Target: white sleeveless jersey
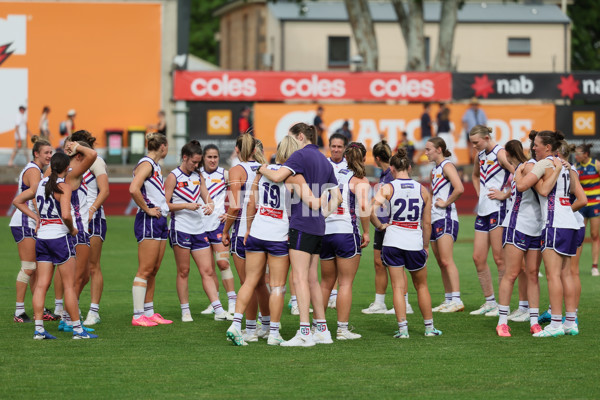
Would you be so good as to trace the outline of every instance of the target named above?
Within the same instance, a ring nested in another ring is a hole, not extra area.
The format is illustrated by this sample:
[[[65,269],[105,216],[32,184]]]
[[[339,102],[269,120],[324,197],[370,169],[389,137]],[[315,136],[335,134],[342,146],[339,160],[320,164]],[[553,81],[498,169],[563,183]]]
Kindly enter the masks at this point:
[[[88,190],[82,178],[79,188],[73,191],[71,197],[71,215],[73,219],[73,223],[79,232],[87,232],[89,224],[89,206],[87,202]]]
[[[354,175],[354,173],[347,169],[341,169],[336,175],[338,182],[339,188],[342,194],[342,204],[338,207],[336,211],[326,218],[325,222],[326,222],[325,234],[345,233],[358,234],[358,229],[356,221],[356,199],[355,194],[350,191],[350,181]]]
[[[516,191],[516,183],[514,179],[511,182],[511,199],[507,213],[502,225],[504,227],[511,228],[530,236],[540,236],[544,225],[541,216],[540,200],[538,195],[532,187],[523,192]],[[526,163],[531,163],[535,164],[535,160],[530,160]]]
[[[146,156],[141,158],[135,168],[144,162],[148,162],[152,167],[152,172],[150,176],[145,179],[141,188],[141,192],[144,200],[148,207],[153,208],[159,208],[163,216],[168,215],[169,211],[165,197],[164,182],[160,165],[156,163],[149,157]],[[140,208],[138,208],[138,212],[142,212]]]
[[[333,167],[336,178],[337,178],[339,172],[348,168],[346,159],[344,158],[339,162],[337,163],[332,160],[331,157],[327,158],[327,159]]]
[[[35,199],[37,203],[40,219],[40,227],[37,233],[37,237],[41,239],[52,239],[61,238],[70,232],[62,220],[60,204],[52,195],[47,198],[45,196],[45,187],[50,177],[47,177],[41,180],[37,190]],[[64,178],[60,178],[56,181],[59,183],[64,182]]]
[[[289,224],[289,218],[287,210],[289,207],[289,196],[284,183],[275,183],[262,176],[259,181],[258,186],[257,212],[251,226],[250,235],[258,239],[269,241],[286,241],[288,236]],[[269,165],[268,169],[277,171],[282,166],[280,165]]]
[[[218,217],[225,213],[225,202],[227,191],[227,183],[225,177],[225,170],[218,166],[217,169],[210,173],[206,172],[202,167],[201,172],[204,178],[210,196],[213,201],[215,207],[213,213],[204,217],[203,221],[206,232],[210,232],[216,230],[221,223]]]
[[[574,214],[576,220],[580,228],[585,226],[585,221],[583,216],[579,211],[575,211]],[[576,198],[574,194],[570,194],[570,198],[572,204],[574,202]],[[579,174],[576,167],[572,165],[571,164],[571,168],[575,173]]]
[[[579,229],[579,225],[571,208],[570,191],[570,177],[569,170],[561,166],[561,172],[555,185],[547,197],[540,196],[542,215],[543,220],[547,227],[554,228]],[[552,159],[552,157],[547,158]]]
[[[500,190],[504,187],[508,180],[509,175],[509,171],[503,168],[499,163],[497,156],[498,152],[503,149],[501,146],[497,145],[488,153],[484,150],[479,153],[480,175],[480,189],[477,214],[481,216],[489,215],[495,212],[506,210],[506,202],[487,198],[491,188]]]
[[[449,180],[445,177],[443,169],[445,165],[451,163],[448,159],[444,159],[440,164],[435,166],[431,173],[432,203],[432,210],[431,212],[432,222],[444,219],[450,219],[454,221],[458,221],[456,206],[454,202],[446,208],[439,208],[435,206],[435,203],[438,198],[446,201],[453,192],[454,188]]]
[[[179,167],[170,172],[176,177],[176,184],[171,199],[171,203],[175,204],[202,203],[200,196],[201,179],[199,173],[194,170],[190,175],[186,175]],[[201,208],[197,210],[189,210],[187,209],[171,212],[171,222],[170,229],[190,234],[200,234],[205,232],[203,222],[204,218]]]
[[[248,162],[241,162],[239,165],[244,168],[246,175],[246,179],[240,190],[240,198],[243,199],[241,206],[241,210],[239,212],[233,228],[233,237],[244,237],[247,231],[247,208],[249,197],[251,194],[251,186],[256,176],[256,172],[260,167],[262,165],[255,161],[250,161]]]
[[[91,207],[96,200],[99,192],[96,176],[94,174],[91,170],[87,170],[83,176],[83,180],[87,188],[87,201],[88,207]],[[100,212],[102,218],[105,218],[105,214],[104,211],[103,206],[100,206],[100,209],[95,212]],[[103,163],[104,161],[98,157]]]
[[[19,209],[17,209],[13,214],[9,224],[9,226],[14,227],[28,227],[35,230],[36,225],[35,221],[31,219],[26,215],[22,213]],[[24,190],[25,191],[31,188],[23,183],[23,176],[29,169],[34,168],[38,170],[41,178],[43,174],[41,170],[38,165],[33,162],[29,162],[20,173],[18,181],[18,188],[17,195],[21,194]],[[30,209],[35,212],[35,209],[32,201],[28,201],[27,204]]]
[[[386,230],[383,246],[394,247],[405,250],[417,251],[423,249],[422,215],[424,206],[424,203],[421,192],[421,185],[417,182],[411,179],[395,179],[390,183],[393,188],[393,192],[390,202],[390,225]]]

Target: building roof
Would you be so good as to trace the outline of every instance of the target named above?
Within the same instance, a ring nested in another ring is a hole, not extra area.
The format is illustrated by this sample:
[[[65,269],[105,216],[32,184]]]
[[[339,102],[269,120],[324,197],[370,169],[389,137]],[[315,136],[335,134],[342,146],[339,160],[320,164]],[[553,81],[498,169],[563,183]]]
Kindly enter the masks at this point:
[[[497,3],[491,4],[483,3],[466,3],[458,12],[458,23],[555,23],[566,24],[570,23],[569,18],[563,13],[559,7],[552,5],[534,4]],[[300,7],[297,3],[279,1],[275,3],[268,2],[269,10],[277,19],[287,21],[347,21],[348,17],[344,3],[340,1],[331,1],[305,2],[303,8],[305,14],[301,16]],[[391,2],[371,1],[369,5],[374,22],[396,22],[397,18]],[[424,16],[425,22],[439,22],[441,11],[441,2],[424,2]]]

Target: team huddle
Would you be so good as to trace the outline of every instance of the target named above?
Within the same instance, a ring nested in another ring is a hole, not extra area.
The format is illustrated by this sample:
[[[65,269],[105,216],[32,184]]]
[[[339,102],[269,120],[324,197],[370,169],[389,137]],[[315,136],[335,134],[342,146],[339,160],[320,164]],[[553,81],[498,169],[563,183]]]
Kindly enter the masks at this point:
[[[219,148],[192,140],[181,149],[181,164],[164,179],[159,162],[168,154],[167,137],[156,133],[147,135],[148,154],[135,167],[129,193],[139,208],[133,226],[138,245],[138,270],[133,281],[133,326],[147,327],[173,323],[154,311],[155,280],[169,240],[177,266],[176,284],[183,322],[193,321],[189,305],[188,284],[191,257],[197,265],[210,306],[202,313],[212,313],[216,321],[232,321],[225,337],[239,347],[263,338],[270,345],[306,347],[334,342],[325,317],[328,306],[337,310],[336,340],[354,340],[362,337],[349,326],[353,282],[360,264],[361,250],[370,244],[370,223],[374,226],[375,301],[363,313],[395,313],[398,325],[394,338],[410,338],[406,315],[413,312],[408,301],[406,271],[410,272],[424,323],[424,336],[443,335],[433,324],[433,312],[450,313],[463,311],[459,274],[452,255],[459,228],[455,202],[465,190],[442,137],[427,140],[424,153],[433,164],[430,189],[411,178],[411,161],[402,147],[394,154],[384,140],[373,147],[373,159],[383,172],[374,195],[365,174],[366,147],[337,133],[330,137],[331,158],[325,158],[316,145],[316,127],[298,122],[277,147],[274,163],[266,163],[259,140],[242,134],[235,142],[239,163],[227,171],[219,166]],[[577,309],[580,295],[579,260],[585,232],[585,220],[596,216],[595,204],[590,205],[579,178],[600,179],[595,161],[590,171],[589,148],[577,149],[588,156],[576,169],[566,161],[573,149],[558,131],[531,131],[531,157],[527,157],[519,140],[510,140],[503,148],[493,141],[490,128],[477,124],[468,135],[479,156],[474,160],[473,183],[479,197],[475,227],[473,258],[486,302],[471,314],[498,316],[497,335],[511,336],[508,321],[529,321],[534,338],[578,334]],[[53,154],[49,142],[38,140],[33,147],[34,160],[26,166],[19,178],[19,194],[13,202],[17,209],[10,225],[18,245],[22,266],[18,276],[15,322],[30,322],[24,311],[24,298],[28,283],[32,289],[35,326],[34,339],[56,339],[44,329],[43,320],[61,319],[59,330],[72,331],[74,339],[96,338],[89,326],[100,322],[99,307],[103,279],[98,264],[107,226],[102,205],[109,193],[105,165],[93,149],[94,138],[86,131],[75,132],[65,143],[64,153]],[[427,263],[430,245],[440,268],[445,294],[444,302],[433,308],[427,282]],[[291,292],[291,313],[300,316],[297,335],[286,341],[279,333],[287,286]],[[540,315],[538,273],[544,260],[550,303],[547,311]],[[91,276],[92,305],[83,325],[77,300]],[[499,273],[499,288],[497,301],[487,260],[490,247]],[[54,314],[43,307],[56,265],[60,273],[53,276],[56,300]],[[519,308],[510,313],[509,306],[516,278],[519,283]],[[227,310],[220,301],[216,264],[229,300]],[[242,286],[236,294],[229,260],[231,255]],[[393,310],[384,305],[389,275],[393,291]]]

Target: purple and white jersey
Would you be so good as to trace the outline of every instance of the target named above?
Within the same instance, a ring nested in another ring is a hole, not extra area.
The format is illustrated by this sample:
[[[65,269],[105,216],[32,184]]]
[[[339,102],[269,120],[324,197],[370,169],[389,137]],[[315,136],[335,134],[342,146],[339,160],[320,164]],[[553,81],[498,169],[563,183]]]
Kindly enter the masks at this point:
[[[145,179],[141,188],[141,193],[146,205],[150,208],[159,208],[163,216],[168,215],[169,211],[165,196],[164,182],[160,165],[150,158],[146,156],[141,158],[135,168],[144,162],[148,162],[152,168],[152,172],[150,176]],[[138,208],[138,212],[142,212],[140,208]]]
[[[439,164],[435,166],[431,173],[432,205],[431,217],[433,222],[444,219],[449,219],[454,221],[458,221],[458,219],[455,202],[444,208],[439,208],[435,206],[435,203],[438,198],[446,201],[453,192],[454,188],[449,180],[445,176],[443,170],[444,166],[451,163],[447,158]]]
[[[542,213],[542,219],[547,228],[556,228],[579,229],[580,227],[571,208],[570,191],[570,176],[569,171],[563,166],[561,166],[561,172],[555,185],[547,197],[540,196],[540,200]],[[546,158],[553,159],[551,156]]]
[[[497,155],[499,151],[503,149],[500,145],[496,145],[489,153],[484,150],[478,154],[480,169],[480,185],[478,207],[477,214],[481,216],[489,215],[495,212],[502,212],[506,210],[506,201],[502,201],[488,198],[488,194],[492,188],[500,190],[504,187],[508,180],[510,172],[502,167],[499,162]]]
[[[200,196],[201,179],[199,173],[194,170],[190,175],[186,175],[179,167],[170,172],[176,177],[176,183],[170,203],[177,204],[198,203],[202,202]],[[171,212],[171,230],[194,235],[200,234],[205,232],[203,224],[204,217],[201,208],[197,210],[191,210],[185,209],[173,212]]]
[[[356,201],[355,194],[350,191],[350,181],[354,175],[354,173],[347,169],[343,169],[336,174],[340,190],[342,194],[342,204],[338,207],[336,211],[326,218],[325,222],[326,222],[325,234],[344,233],[358,233],[358,228],[356,222],[357,218],[356,213]]]
[[[524,234],[534,237],[540,236],[544,225],[541,216],[540,200],[537,194],[532,187],[523,192],[516,191],[516,183],[514,179],[511,182],[511,199],[510,206],[504,219],[502,226],[508,228],[514,229]],[[530,160],[526,163],[535,163],[535,160]]]
[[[312,191],[315,197],[320,197],[324,190],[337,186],[337,180],[333,168],[325,156],[321,153],[316,145],[312,144],[308,144],[303,148],[293,153],[283,166],[287,168],[295,175],[302,174],[308,186]],[[320,210],[311,210],[304,202],[298,201],[293,203],[291,207],[290,228],[306,233],[318,236],[324,235],[325,231],[325,219]]]
[[[35,221],[31,219],[26,215],[22,213],[19,209],[16,209],[10,221],[9,226],[14,227],[28,227],[35,230],[36,225]],[[21,194],[24,191],[28,190],[29,186],[25,185],[23,181],[24,174],[30,169],[34,168],[38,170],[41,178],[43,174],[40,168],[37,164],[33,162],[29,162],[20,173],[18,181],[18,188],[17,195]],[[29,208],[33,211],[35,211],[32,201],[28,201],[27,204]]]
[[[333,167],[336,177],[336,179],[340,171],[348,168],[346,159],[344,158],[339,162],[335,162],[329,157],[327,159]]]
[[[40,181],[40,183],[37,188],[35,200],[37,204],[40,218],[40,227],[37,233],[37,237],[40,239],[54,239],[62,237],[70,232],[62,220],[60,202],[55,199],[53,194],[47,198],[45,196],[45,187],[50,177],[46,177]],[[56,181],[59,183],[64,182],[64,178],[60,178]]]
[[[256,176],[256,174],[261,165],[255,161],[250,161],[248,162],[241,162],[239,165],[244,168],[246,175],[246,179],[242,184],[240,191],[240,199],[242,199],[241,208],[233,227],[233,232],[232,236],[235,237],[243,238],[247,231],[247,207],[251,193],[251,186]]]
[[[574,214],[576,220],[579,225],[580,228],[585,227],[585,221],[583,216],[579,211],[575,211]],[[574,194],[570,194],[570,198],[572,204],[574,202],[576,198]],[[577,168],[575,166],[571,165],[571,170],[578,174]]]
[[[422,215],[424,207],[424,203],[421,192],[422,187],[417,181],[410,179],[396,179],[390,183],[393,189],[393,193],[390,199],[390,218],[389,222],[390,226],[386,228],[386,232],[383,243],[383,247],[393,247],[401,249],[415,251],[423,249]]]
[[[258,188],[257,210],[251,226],[250,235],[255,238],[267,241],[274,241],[279,242],[287,240],[289,227],[289,217],[287,212],[290,197],[284,183],[275,183],[262,176],[259,181]],[[282,167],[279,165],[269,165],[267,168],[271,170],[277,170]]]
[[[379,187],[383,186],[384,184],[391,183],[394,179],[390,166],[384,171],[380,175]],[[385,207],[380,207],[377,213],[379,219],[381,223],[389,223],[389,211],[386,209],[390,206],[387,203]]]
[[[92,206],[96,200],[99,192],[96,175],[93,171],[106,171],[106,165],[103,159],[99,155],[90,169],[85,172],[83,176],[83,181],[87,189],[87,201],[88,207]],[[105,218],[103,206],[99,206],[101,207],[96,212],[101,214],[101,218]]]
[[[82,180],[78,189],[73,190],[71,197],[71,215],[73,219],[73,223],[79,232],[88,232],[89,216],[89,207],[87,201],[87,188],[83,179]]]
[[[202,167],[201,172],[208,190],[210,196],[214,204],[214,210],[212,214],[205,216],[203,220],[204,226],[206,232],[211,232],[217,229],[221,223],[218,217],[225,213],[225,202],[227,191],[227,185],[226,172],[222,167],[218,167],[213,172],[209,173],[205,171],[204,167]]]

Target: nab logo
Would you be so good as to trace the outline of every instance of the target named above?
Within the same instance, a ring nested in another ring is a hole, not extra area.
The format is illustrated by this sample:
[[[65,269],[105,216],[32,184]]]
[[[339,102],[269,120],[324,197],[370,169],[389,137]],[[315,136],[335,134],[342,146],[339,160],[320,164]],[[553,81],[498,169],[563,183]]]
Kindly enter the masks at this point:
[[[207,131],[208,135],[230,135],[232,132],[232,114],[231,110],[208,110],[207,115]]]
[[[573,111],[573,135],[594,135],[595,133],[596,122],[595,119],[595,111]]]

